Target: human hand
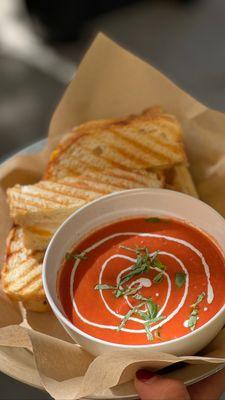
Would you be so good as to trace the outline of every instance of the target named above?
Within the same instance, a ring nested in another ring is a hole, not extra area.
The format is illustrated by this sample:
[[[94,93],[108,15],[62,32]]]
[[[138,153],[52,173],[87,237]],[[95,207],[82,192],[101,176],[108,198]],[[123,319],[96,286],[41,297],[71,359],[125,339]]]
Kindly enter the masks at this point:
[[[187,388],[181,381],[173,379],[165,378],[154,374],[148,370],[142,369],[136,372],[135,385],[136,389],[141,400],[219,400],[220,397],[225,390],[225,369],[204,380],[200,382],[190,386]]]

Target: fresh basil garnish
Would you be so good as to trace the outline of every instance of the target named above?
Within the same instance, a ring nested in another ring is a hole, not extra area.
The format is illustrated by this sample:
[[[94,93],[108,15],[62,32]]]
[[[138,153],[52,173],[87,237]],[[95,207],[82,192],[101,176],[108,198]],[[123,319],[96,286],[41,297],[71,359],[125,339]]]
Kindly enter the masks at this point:
[[[175,275],[175,281],[176,285],[178,288],[182,288],[186,281],[186,274],[181,272],[177,273]]]

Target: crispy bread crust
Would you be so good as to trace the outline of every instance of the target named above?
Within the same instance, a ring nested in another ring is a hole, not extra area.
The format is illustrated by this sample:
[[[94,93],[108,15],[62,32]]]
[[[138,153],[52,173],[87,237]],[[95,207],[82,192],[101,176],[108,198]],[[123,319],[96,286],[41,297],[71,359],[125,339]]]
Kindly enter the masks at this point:
[[[42,252],[33,252],[24,248],[23,241],[23,236],[22,229],[18,227],[12,227],[7,238],[5,260],[1,275],[3,289],[10,298],[15,301],[21,301],[31,309],[34,311],[46,311],[48,307],[41,279],[41,270],[44,253]]]

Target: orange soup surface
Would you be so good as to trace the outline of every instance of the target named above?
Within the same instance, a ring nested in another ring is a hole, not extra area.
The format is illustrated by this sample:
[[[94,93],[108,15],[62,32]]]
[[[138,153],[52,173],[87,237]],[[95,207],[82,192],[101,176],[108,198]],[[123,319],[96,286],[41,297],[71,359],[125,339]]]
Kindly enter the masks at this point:
[[[130,345],[140,345],[163,342],[181,337],[202,326],[214,316],[223,306],[225,302],[225,260],[222,252],[211,238],[201,231],[186,223],[180,221],[151,217],[149,218],[138,218],[116,222],[91,234],[69,253],[65,257],[58,278],[58,294],[65,313],[68,318],[77,328],[93,337],[109,342]]]

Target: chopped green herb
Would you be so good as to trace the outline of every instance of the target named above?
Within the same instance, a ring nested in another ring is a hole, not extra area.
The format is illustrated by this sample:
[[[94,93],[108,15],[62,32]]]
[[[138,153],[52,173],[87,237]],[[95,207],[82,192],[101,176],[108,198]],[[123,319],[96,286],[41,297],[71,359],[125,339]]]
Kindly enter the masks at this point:
[[[143,296],[139,294],[136,294],[132,297],[137,300],[145,301],[150,300],[148,298],[144,297]]]
[[[146,218],[145,221],[148,222],[156,223],[161,222],[161,219],[157,217],[148,217],[150,218]]]
[[[115,291],[115,297],[118,298],[123,296],[124,294],[124,290],[118,289],[118,287]]]
[[[155,268],[162,269],[160,270],[164,271],[166,270],[166,266],[159,260],[157,256],[159,255],[157,253],[156,257],[153,258],[152,263],[153,267]]]
[[[114,290],[115,288],[116,287],[106,284],[98,284],[95,286],[95,290]]]
[[[198,320],[198,311],[199,310],[195,309],[191,312],[188,322],[188,326],[192,332],[195,328]]]
[[[147,247],[140,247],[132,248],[128,246],[122,245],[120,245],[119,248],[133,252],[137,254],[138,255],[139,253],[140,255],[142,251],[143,252],[148,253],[148,251]]]
[[[175,281],[176,285],[178,288],[182,288],[182,287],[186,281],[186,274],[181,272],[182,273],[176,273],[175,276]]]
[[[153,341],[154,339],[154,337],[151,331],[150,330],[149,326],[145,324],[146,325],[144,325],[148,340]]]
[[[150,318],[148,319],[152,319],[156,318],[158,311],[158,305],[153,302],[152,299],[148,299],[146,303],[148,311],[149,316]]]
[[[205,297],[206,296],[205,292],[202,292],[198,297],[195,303],[191,305],[193,306],[190,307],[195,308],[199,305],[200,301],[201,303],[202,301]]]
[[[157,258],[156,257],[153,261],[153,264],[154,268],[157,268],[163,271],[166,270],[166,266]]]
[[[161,273],[159,273],[154,277],[153,281],[154,283],[158,283],[162,282],[163,278],[164,278],[162,271]]]
[[[69,260],[73,259],[73,257],[70,253],[66,253],[65,256],[66,261],[71,261]]]
[[[152,341],[153,339],[154,341],[154,337],[151,331],[150,332],[150,327],[152,324],[164,319],[166,317],[159,316],[161,317],[157,317],[151,320],[145,322],[144,324],[148,339]],[[159,337],[160,339],[162,338],[160,337]],[[159,333],[159,330],[158,331]]]
[[[137,275],[141,274],[146,271],[145,265],[140,267],[133,270],[128,274],[123,277],[120,281],[118,285],[119,287],[123,285],[125,283],[129,281],[129,280]]]
[[[134,307],[128,311],[128,312],[124,317],[121,323],[118,327],[117,330],[120,331],[124,326],[129,319],[133,314],[137,313],[138,309],[142,307],[145,303],[143,302],[141,303],[135,307]]]
[[[131,316],[136,312],[135,308],[132,309],[128,311],[128,312],[123,319],[120,325],[118,326],[117,330],[120,331],[124,326]]]
[[[135,251],[137,255],[135,264],[133,266],[128,274],[121,278],[118,284],[118,288],[116,292],[115,291],[115,296],[118,298],[125,294],[121,288],[124,284],[134,277],[138,275],[140,275],[147,272],[152,268],[157,268],[163,271],[166,269],[166,266],[160,262],[157,257],[158,255],[158,251],[155,252],[152,257],[151,257],[149,253],[148,248],[144,247],[142,248],[137,248]],[[163,275],[157,275],[159,276],[155,277],[155,282],[158,283],[163,280]],[[134,249],[128,248],[126,246],[122,246],[122,248],[128,249],[132,251],[134,251]]]
[[[206,295],[205,292],[202,292],[198,297],[195,303],[191,305],[192,310],[188,321],[188,326],[192,332],[195,329],[197,322],[199,318],[199,305],[202,301]]]
[[[141,286],[133,287],[130,288],[128,287],[125,289],[121,287],[122,288],[118,288],[118,286],[114,286],[106,284],[97,284],[95,287],[96,290],[114,290],[115,296],[117,298],[124,296],[132,296],[134,295],[140,290]]]
[[[72,259],[72,258],[70,253],[66,253],[65,256],[66,261],[68,261]]]
[[[146,321],[150,320],[149,319],[149,316],[148,315],[145,311],[137,310],[137,314],[141,317]]]
[[[157,259],[159,252],[159,250],[156,250],[153,254],[151,258],[152,263],[155,263],[153,262]]]
[[[78,253],[72,254],[74,253],[68,253],[70,252],[66,253],[65,258],[67,261],[74,260],[82,260],[87,258],[87,256],[85,252]]]
[[[119,288],[125,283],[137,275],[142,274],[150,270],[151,266],[151,258],[150,256],[147,248],[144,248],[144,250],[137,249],[136,251],[137,255],[136,261],[134,266],[132,267],[130,272],[126,275],[119,281],[118,286]],[[116,297],[118,297],[118,293],[116,291]]]
[[[137,293],[138,289],[139,291],[141,287],[140,286],[136,286],[138,287],[134,287],[125,289],[119,289],[121,288],[117,289],[115,287],[116,291],[115,296],[118,298],[124,296],[131,296]]]

